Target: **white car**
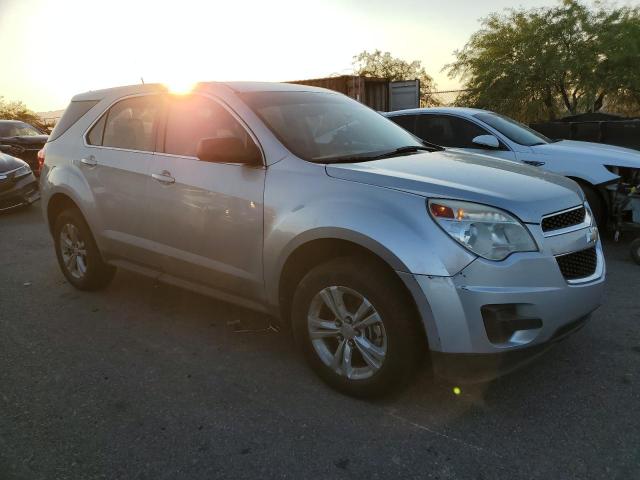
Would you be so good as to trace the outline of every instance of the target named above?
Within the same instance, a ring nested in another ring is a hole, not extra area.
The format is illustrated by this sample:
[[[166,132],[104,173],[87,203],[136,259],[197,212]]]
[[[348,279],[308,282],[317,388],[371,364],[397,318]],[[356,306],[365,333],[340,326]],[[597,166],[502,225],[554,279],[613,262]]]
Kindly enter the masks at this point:
[[[568,177],[578,182],[585,193],[599,224],[605,220],[609,206],[609,196],[605,187],[619,183],[621,176],[625,182],[636,185],[640,180],[640,151],[604,144],[566,140],[553,140],[512,119],[493,112],[478,109],[449,107],[445,108],[422,108],[382,113],[387,117],[425,141],[441,146],[465,150],[528,164]]]

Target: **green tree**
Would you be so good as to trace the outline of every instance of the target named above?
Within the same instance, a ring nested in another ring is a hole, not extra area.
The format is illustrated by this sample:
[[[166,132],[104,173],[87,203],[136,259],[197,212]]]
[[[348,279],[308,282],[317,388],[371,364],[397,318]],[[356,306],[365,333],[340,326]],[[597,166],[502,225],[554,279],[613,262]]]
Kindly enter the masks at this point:
[[[508,9],[505,14],[493,14],[482,20],[482,28],[473,35],[463,49],[455,52],[456,61],[445,67],[451,77],[460,77],[468,90],[458,98],[457,103],[496,110],[525,121],[544,118],[552,119],[560,115],[599,111],[606,105],[608,110],[640,113],[640,7],[609,8],[600,5],[595,9],[590,9],[578,0],[564,0],[556,7],[522,10]]]
[[[4,97],[0,96],[0,119],[11,120],[19,120],[33,125],[42,130],[46,127],[36,113],[27,108],[25,104],[19,101],[9,102],[5,101]]]
[[[393,57],[390,52],[383,52],[378,49],[372,52],[364,51],[353,57],[354,74],[367,77],[383,78],[390,81],[405,80],[412,80],[416,79],[420,80],[420,101],[422,106],[434,106],[440,104],[432,94],[435,88],[435,83],[432,77],[428,75],[420,61],[416,60],[409,62],[399,58]]]

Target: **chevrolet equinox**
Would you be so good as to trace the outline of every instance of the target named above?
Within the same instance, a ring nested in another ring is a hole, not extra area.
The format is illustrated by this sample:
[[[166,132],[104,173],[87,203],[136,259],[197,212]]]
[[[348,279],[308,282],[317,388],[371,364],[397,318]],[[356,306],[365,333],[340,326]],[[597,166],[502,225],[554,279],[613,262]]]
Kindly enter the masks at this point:
[[[356,397],[383,394],[407,380],[427,351],[437,374],[457,380],[489,379],[519,366],[583,325],[600,303],[606,271],[601,245],[590,208],[577,184],[561,176],[482,155],[450,151],[423,142],[373,110],[341,94],[309,86],[247,82],[200,83],[188,94],[174,95],[161,85],[140,85],[88,92],[75,96],[45,146],[41,181],[42,204],[63,274],[76,289],[91,290],[107,286],[119,267],[266,313],[292,329],[294,339],[314,371],[331,386]]]

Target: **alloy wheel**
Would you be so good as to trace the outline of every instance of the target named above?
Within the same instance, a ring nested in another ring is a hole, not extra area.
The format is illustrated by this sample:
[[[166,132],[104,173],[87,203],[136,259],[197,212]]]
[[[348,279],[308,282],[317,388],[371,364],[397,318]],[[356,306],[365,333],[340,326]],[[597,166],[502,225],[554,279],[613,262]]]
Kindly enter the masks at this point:
[[[387,351],[387,335],[382,318],[367,298],[353,289],[343,286],[329,286],[317,293],[311,302],[307,317],[308,333],[315,351],[324,364],[336,373],[349,379],[365,379],[374,375],[383,365]]]
[[[87,269],[87,252],[84,240],[83,240],[77,227],[71,223],[66,223],[60,231],[60,246],[63,263],[65,267],[71,276],[77,279],[81,279],[85,276]]]

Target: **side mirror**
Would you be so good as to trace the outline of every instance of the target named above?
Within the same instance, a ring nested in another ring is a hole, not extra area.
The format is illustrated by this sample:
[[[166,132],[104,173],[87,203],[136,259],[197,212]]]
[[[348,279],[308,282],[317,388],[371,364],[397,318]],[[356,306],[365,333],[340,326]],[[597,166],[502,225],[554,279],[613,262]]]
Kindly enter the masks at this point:
[[[500,142],[495,136],[491,135],[481,135],[473,138],[472,143],[482,148],[489,149],[500,149]]]
[[[246,146],[241,140],[235,137],[225,137],[221,138],[205,138],[200,140],[197,149],[197,157],[203,161],[217,163],[239,163],[256,166],[261,164],[261,157],[258,149],[253,142]]]

